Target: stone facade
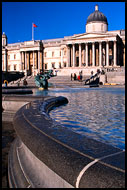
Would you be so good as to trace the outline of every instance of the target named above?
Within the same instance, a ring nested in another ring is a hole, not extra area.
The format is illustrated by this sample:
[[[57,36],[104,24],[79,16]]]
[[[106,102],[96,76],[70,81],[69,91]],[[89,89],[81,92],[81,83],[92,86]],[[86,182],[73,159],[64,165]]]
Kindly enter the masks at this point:
[[[26,74],[32,75],[30,74],[35,75],[43,70],[47,70],[51,69],[59,71],[57,75],[69,75],[74,72],[78,73],[82,70],[87,72],[91,72],[91,69],[95,71],[104,67],[108,68],[109,67],[118,67],[125,66],[125,30],[108,31],[108,23],[103,20],[98,21],[98,17],[102,14],[102,18],[105,19],[107,18],[99,11],[97,5],[95,8],[95,12],[91,14],[92,16],[97,15],[96,18],[91,21],[86,23],[86,33],[78,34],[72,36],[61,38],[49,40],[40,40],[34,41],[36,40],[21,42],[19,43],[7,44],[7,37],[4,32],[2,36],[2,71],[22,71]]]

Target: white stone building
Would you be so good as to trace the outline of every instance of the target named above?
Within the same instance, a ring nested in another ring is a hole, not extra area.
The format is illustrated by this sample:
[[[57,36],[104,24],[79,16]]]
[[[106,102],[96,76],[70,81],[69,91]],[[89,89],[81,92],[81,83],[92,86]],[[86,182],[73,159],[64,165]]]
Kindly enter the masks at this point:
[[[43,70],[47,70],[52,69],[58,71],[58,75],[70,75],[70,73],[78,73],[82,70],[83,74],[88,72],[88,74],[92,71],[96,72],[97,69],[106,68],[118,68],[125,65],[125,30],[108,31],[108,22],[106,16],[98,10],[97,4],[95,7],[95,11],[88,16],[86,23],[86,33],[78,34],[72,36],[61,38],[49,40],[36,40],[10,44],[7,43],[7,36],[3,32],[2,39],[2,71],[22,71],[26,73],[24,74],[35,75]]]

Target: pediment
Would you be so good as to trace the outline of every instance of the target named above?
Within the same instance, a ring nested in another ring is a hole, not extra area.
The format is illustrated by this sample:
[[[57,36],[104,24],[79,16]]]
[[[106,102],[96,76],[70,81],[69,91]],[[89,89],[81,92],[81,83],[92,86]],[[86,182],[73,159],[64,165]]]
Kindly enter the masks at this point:
[[[73,40],[74,39],[82,39],[95,38],[102,37],[100,38],[104,37],[108,37],[112,35],[111,34],[105,33],[84,33],[82,34],[74,35],[70,38]]]
[[[75,34],[72,36],[66,37],[64,38],[65,44],[70,45],[68,44],[83,43],[96,42],[100,41],[100,42],[104,41],[111,40],[111,41],[116,40],[117,34],[111,33],[99,33],[95,32],[97,33],[89,33]]]

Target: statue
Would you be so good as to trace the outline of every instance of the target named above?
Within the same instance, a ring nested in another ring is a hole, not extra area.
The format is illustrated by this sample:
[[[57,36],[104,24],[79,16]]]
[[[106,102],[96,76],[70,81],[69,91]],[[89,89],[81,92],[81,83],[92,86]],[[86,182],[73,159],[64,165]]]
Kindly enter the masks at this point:
[[[48,89],[48,79],[51,77],[53,77],[57,75],[53,75],[53,70],[49,70],[47,71],[46,71],[36,75],[35,78],[36,87],[37,86],[40,88]]]

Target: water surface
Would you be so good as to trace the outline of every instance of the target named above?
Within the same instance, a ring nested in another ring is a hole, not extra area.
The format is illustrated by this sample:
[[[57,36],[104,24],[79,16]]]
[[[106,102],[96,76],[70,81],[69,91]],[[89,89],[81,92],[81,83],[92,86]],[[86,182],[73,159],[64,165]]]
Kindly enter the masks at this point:
[[[99,141],[110,144],[121,149],[125,149],[125,89],[122,87],[103,87],[99,88],[61,88],[51,89],[43,91],[36,91],[35,93],[39,95],[41,94],[45,95],[58,96],[65,96],[69,100],[69,104],[54,109],[50,112],[50,116],[63,125],[63,127],[66,127],[76,132]]]

